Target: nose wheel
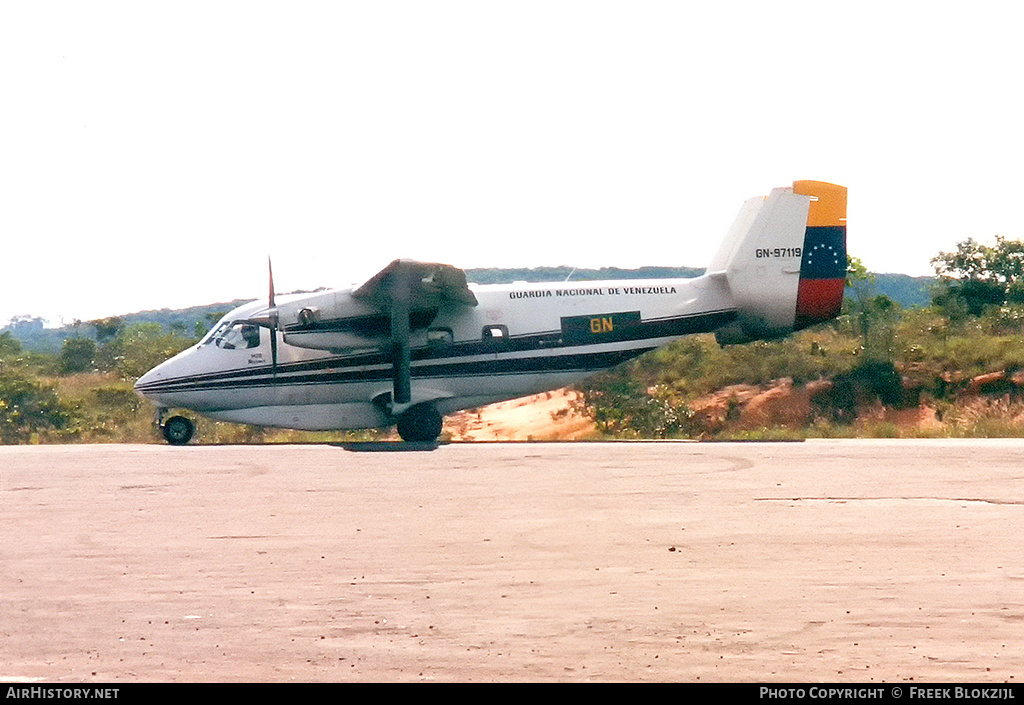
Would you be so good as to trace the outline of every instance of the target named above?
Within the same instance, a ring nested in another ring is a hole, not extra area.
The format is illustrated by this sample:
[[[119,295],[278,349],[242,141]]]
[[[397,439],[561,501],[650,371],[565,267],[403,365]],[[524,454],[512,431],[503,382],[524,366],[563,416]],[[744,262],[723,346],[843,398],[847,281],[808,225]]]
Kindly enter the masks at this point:
[[[443,418],[433,404],[423,403],[408,408],[397,420],[397,431],[404,442],[435,442],[441,432],[443,425]]]
[[[182,416],[172,416],[161,424],[161,430],[164,437],[167,442],[172,445],[185,445],[190,441],[195,431],[195,424],[189,419]]]

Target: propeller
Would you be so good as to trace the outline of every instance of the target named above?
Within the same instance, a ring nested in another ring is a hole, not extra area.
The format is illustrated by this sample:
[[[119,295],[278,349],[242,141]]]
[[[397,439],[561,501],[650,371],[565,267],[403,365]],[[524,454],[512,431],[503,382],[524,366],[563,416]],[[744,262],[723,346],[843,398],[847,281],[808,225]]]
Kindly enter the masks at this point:
[[[268,296],[269,308],[268,314],[271,345],[272,361],[272,374],[276,379],[278,360],[278,346],[277,333],[279,321],[279,315],[276,307],[275,294],[275,288],[274,284],[271,259],[268,254],[268,264],[269,294]]]
[[[268,308],[265,316],[259,316],[248,319],[250,323],[269,329],[270,334],[272,361],[272,373],[275,380],[277,375],[278,359],[278,347],[277,332],[279,328],[279,312],[276,306],[275,288],[273,278],[271,258],[268,256],[269,291],[268,298]]]

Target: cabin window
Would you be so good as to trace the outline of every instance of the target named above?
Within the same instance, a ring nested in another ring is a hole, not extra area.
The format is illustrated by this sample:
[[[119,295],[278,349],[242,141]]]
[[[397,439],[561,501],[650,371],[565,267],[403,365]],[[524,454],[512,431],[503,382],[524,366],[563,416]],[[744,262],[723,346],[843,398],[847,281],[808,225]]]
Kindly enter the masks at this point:
[[[254,324],[240,322],[233,324],[226,324],[219,329],[213,339],[214,344],[223,349],[246,349],[258,347],[260,343],[260,327]]]
[[[503,325],[488,325],[483,328],[482,337],[483,341],[486,342],[503,343],[508,341],[509,337],[509,332],[507,326]]]
[[[433,346],[447,346],[453,344],[454,338],[452,330],[447,328],[430,328],[427,333],[427,337],[428,345]]]

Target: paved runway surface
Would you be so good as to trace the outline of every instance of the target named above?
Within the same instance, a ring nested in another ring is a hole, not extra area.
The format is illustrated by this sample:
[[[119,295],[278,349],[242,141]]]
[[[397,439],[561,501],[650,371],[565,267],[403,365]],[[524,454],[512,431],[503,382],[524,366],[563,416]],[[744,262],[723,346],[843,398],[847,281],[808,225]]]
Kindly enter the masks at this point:
[[[1022,681],[1024,672],[1024,442],[927,440],[778,443],[454,444],[417,452],[395,452],[390,445],[0,447],[0,681],[770,681]]]

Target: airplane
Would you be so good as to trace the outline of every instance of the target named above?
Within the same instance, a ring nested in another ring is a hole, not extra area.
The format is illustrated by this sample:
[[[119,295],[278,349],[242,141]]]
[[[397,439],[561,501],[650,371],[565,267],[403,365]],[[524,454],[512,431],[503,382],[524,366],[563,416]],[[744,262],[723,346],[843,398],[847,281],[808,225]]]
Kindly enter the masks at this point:
[[[839,315],[846,279],[846,187],[820,181],[798,181],[746,202],[703,276],[677,279],[469,285],[463,270],[446,264],[397,259],[360,286],[276,297],[269,260],[269,298],[244,305],[228,313],[195,345],[145,373],[134,388],[157,406],[156,422],[169,444],[188,444],[196,428],[186,416],[165,417],[169,409],[187,409],[215,420],[305,430],[333,430],[396,427],[403,442],[437,443],[445,414],[558,388],[691,334],[713,332],[721,345],[777,338]]]

